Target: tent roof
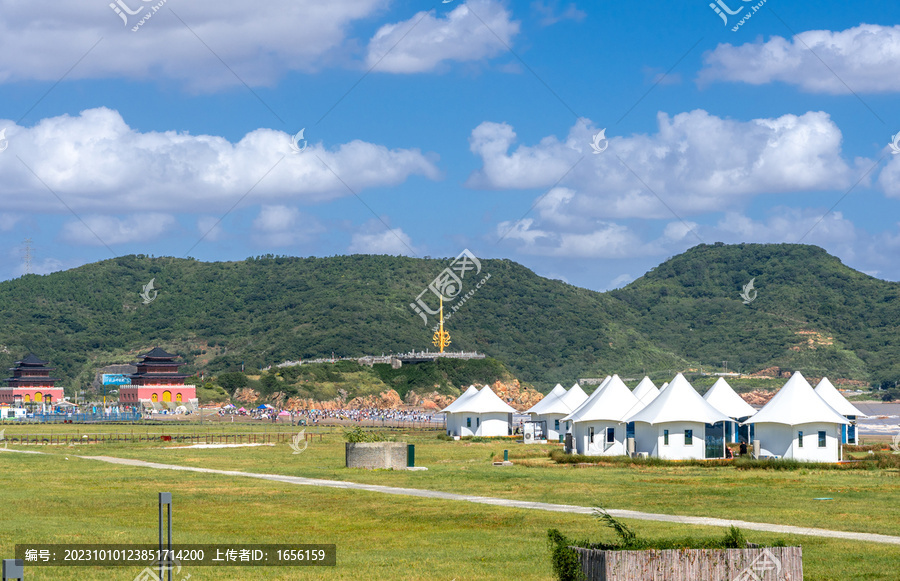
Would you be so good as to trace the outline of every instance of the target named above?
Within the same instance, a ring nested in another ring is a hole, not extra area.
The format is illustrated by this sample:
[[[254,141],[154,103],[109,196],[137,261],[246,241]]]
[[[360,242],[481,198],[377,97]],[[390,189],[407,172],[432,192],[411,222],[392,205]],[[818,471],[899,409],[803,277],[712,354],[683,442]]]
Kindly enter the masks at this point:
[[[844,416],[848,416],[867,417],[863,413],[850,403],[832,384],[827,377],[823,377],[814,390],[828,405]]]
[[[441,411],[447,413],[451,413],[457,411],[456,409],[467,399],[472,397],[478,393],[478,389],[474,385],[470,385],[468,389],[464,393],[445,408]]]
[[[719,411],[702,398],[681,373],[678,373],[665,389],[661,390],[658,396],[643,409],[630,417],[628,421],[644,422],[652,424],[681,421],[690,422],[713,423],[724,421],[731,421],[729,417]]]
[[[515,413],[516,410],[503,401],[492,391],[490,387],[486,386],[475,394],[464,401],[452,412],[461,413]]]
[[[575,413],[577,413],[579,409],[586,406],[591,401],[599,396],[604,387],[608,384],[611,379],[611,376],[606,376],[596,389],[578,406],[568,415],[563,418],[563,420],[567,421],[572,419]],[[577,383],[573,386],[572,391],[577,386],[580,388]]]
[[[850,424],[847,420],[830,406],[816,393],[800,372],[795,372],[785,384],[766,405],[745,423],[773,423],[791,425],[796,425],[815,422]]]
[[[545,413],[543,409],[550,405],[560,397],[566,394],[566,390],[559,382],[552,390],[533,406],[524,412],[532,415],[532,413],[536,414]]]
[[[718,410],[728,416],[735,419],[751,416],[755,414],[757,410],[751,406],[738,395],[731,387],[724,378],[720,377],[708,391],[704,394],[703,399],[705,400]]]
[[[570,408],[570,411],[574,411],[588,399],[588,395],[584,391],[577,382],[568,391],[565,395],[560,397],[560,402]]]
[[[578,408],[588,397],[578,384],[576,383],[565,393],[552,401],[539,412],[539,414],[561,414],[565,415],[570,414]]]
[[[639,400],[640,406],[639,410],[644,408],[657,397],[660,391],[646,375],[631,393]]]
[[[658,395],[659,391],[647,375],[640,382],[634,389],[632,393],[640,400],[644,395],[648,393],[652,393],[654,397]]]
[[[614,375],[603,385],[582,405],[564,419],[579,422],[607,420],[616,421],[622,421],[640,407],[637,399],[617,375]]]

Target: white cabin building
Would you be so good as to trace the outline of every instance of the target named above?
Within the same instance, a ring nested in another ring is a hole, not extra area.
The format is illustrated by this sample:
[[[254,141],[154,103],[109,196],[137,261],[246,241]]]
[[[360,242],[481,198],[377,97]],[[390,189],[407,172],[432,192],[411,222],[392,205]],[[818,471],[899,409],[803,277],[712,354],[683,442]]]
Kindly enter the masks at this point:
[[[720,412],[704,400],[680,372],[659,394],[652,402],[626,421],[635,423],[635,452],[661,458],[678,460],[691,459],[725,458],[724,439],[722,435],[724,423],[730,421],[729,417]]]
[[[737,443],[740,438],[746,443],[750,444],[753,438],[750,433],[750,425],[743,426],[739,425],[755,414],[757,410],[741,398],[731,387],[724,378],[719,377],[712,387],[704,394],[703,398],[719,411],[728,416],[734,421],[725,423],[725,438],[727,443]],[[742,427],[744,433],[739,437]]]
[[[626,455],[627,451],[626,419],[641,407],[639,401],[617,375],[613,375],[602,387],[571,414],[565,417],[564,421],[571,421],[573,425],[572,430],[576,453],[594,456]]]
[[[489,387],[485,386],[475,394],[463,400],[450,412],[454,417],[454,429],[450,430],[448,422],[448,435],[459,436],[475,436],[488,437],[507,436],[511,434],[512,416],[516,410],[500,399]]]
[[[795,372],[786,383],[767,404],[745,423],[752,422],[755,426],[756,439],[760,442],[760,456],[819,462],[837,462],[841,460],[841,429],[851,423],[816,393],[800,372]]]
[[[847,444],[855,445],[858,443],[856,422],[858,418],[868,417],[850,403],[832,384],[827,377],[823,377],[814,390],[830,406],[847,419],[850,423],[842,428],[842,443]]]

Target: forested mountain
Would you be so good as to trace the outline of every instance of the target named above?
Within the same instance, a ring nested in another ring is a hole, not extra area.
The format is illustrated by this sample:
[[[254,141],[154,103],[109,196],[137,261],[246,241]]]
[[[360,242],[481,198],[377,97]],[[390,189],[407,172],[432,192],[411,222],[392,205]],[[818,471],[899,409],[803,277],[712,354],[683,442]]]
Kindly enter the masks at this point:
[[[479,278],[491,276],[448,320],[452,350],[479,350],[505,363],[519,379],[545,390],[553,384],[612,373],[665,375],[701,365],[751,371],[774,365],[807,372],[875,381],[900,379],[898,335],[900,284],[881,281],[848,268],[818,247],[797,245],[719,245],[701,245],[667,261],[623,289],[602,294],[544,278],[509,260],[482,260]],[[217,372],[250,369],[302,358],[373,355],[431,348],[432,329],[408,306],[451,260],[359,255],[324,258],[261,257],[239,262],[215,263],[131,255],[44,276],[30,275],[0,283],[0,306],[5,324],[0,328],[0,363],[7,366],[30,350],[53,363],[66,388],[87,385],[100,365],[128,362],[157,344],[185,357],[187,371]],[[738,292],[754,277],[759,296],[747,306]],[[158,295],[147,305],[139,294],[151,278]],[[463,292],[475,290],[468,278]]]
[[[728,359],[730,368],[749,372],[771,366],[802,370],[808,375],[827,375],[880,382],[900,380],[900,284],[879,280],[849,268],[819,247],[802,245],[717,244],[697,246],[669,260],[625,288],[607,293],[626,304],[634,314],[633,326],[655,344],[707,365],[720,365]],[[755,289],[748,294],[757,298],[745,305],[739,293],[752,278]]]

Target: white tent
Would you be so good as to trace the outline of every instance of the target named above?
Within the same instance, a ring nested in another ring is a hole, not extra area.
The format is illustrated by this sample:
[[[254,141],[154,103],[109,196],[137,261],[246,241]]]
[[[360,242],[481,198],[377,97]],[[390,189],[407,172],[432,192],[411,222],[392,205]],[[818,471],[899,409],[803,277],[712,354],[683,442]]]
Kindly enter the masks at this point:
[[[559,383],[551,391],[532,407],[525,411],[526,414],[532,414],[532,415],[541,413],[543,409],[556,400],[561,396],[566,394],[567,390]]]
[[[720,377],[708,391],[704,394],[703,398],[721,412],[736,421],[726,423],[725,437],[727,442],[736,443],[739,430],[737,422],[743,421],[756,413],[756,409],[751,406],[734,391],[724,378]],[[748,432],[744,437],[747,442],[751,439]]]
[[[588,396],[576,382],[568,391],[558,385],[551,393],[526,412],[532,414],[532,421],[539,422],[544,422],[544,434],[549,441],[556,441],[567,432],[570,425],[568,422],[563,423],[563,418],[579,407],[588,397]],[[559,388],[563,392],[552,399],[550,398]]]
[[[461,414],[456,413],[458,407],[468,399],[472,397],[478,393],[478,389],[474,385],[470,385],[470,387],[458,398],[441,411],[446,414],[446,423],[447,435],[459,435],[462,424],[464,421]]]
[[[632,392],[641,404],[641,408],[645,407],[657,397],[660,390],[656,388],[652,381],[646,375]]]
[[[707,459],[707,435],[712,438],[716,437],[716,428],[707,434],[707,424],[723,424],[731,419],[717,410],[703,399],[680,372],[659,394],[649,405],[627,419],[628,422],[635,422],[635,451],[639,453],[644,452],[656,457],[671,459]],[[724,441],[715,454],[709,457],[724,457]]]
[[[837,462],[841,456],[841,426],[849,425],[849,421],[828,404],[816,393],[800,372],[795,372],[770,401],[749,420],[743,423],[754,423],[756,438],[760,443],[760,455],[780,457],[806,461]]]
[[[573,413],[565,419],[573,422],[573,435],[577,453],[588,455],[626,455],[626,425],[624,420],[640,407],[638,400],[617,375],[613,375],[611,379],[594,395]]]
[[[842,427],[842,443],[856,445],[857,439],[856,418],[867,416],[850,403],[832,384],[827,377],[823,377],[814,390],[826,403],[850,421],[850,425]]]
[[[461,402],[451,413],[455,416],[459,416],[460,420],[456,431],[450,435],[467,436],[480,436],[489,437],[509,435],[512,415],[516,410],[501,400],[489,387],[485,386],[475,394]]]
[[[603,389],[611,380],[611,376],[606,376],[603,380],[590,396],[589,396],[577,407],[563,419],[567,421],[571,421],[574,415],[578,413],[579,409],[588,405],[591,401],[599,396]]]

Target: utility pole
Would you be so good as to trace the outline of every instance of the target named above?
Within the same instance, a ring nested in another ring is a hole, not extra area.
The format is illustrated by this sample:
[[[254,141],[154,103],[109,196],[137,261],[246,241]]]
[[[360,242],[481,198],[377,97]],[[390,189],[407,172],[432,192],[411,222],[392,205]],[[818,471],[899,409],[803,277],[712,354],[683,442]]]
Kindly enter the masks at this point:
[[[25,242],[24,254],[24,258],[25,274],[33,274],[32,267],[32,238],[26,238],[24,242]]]

